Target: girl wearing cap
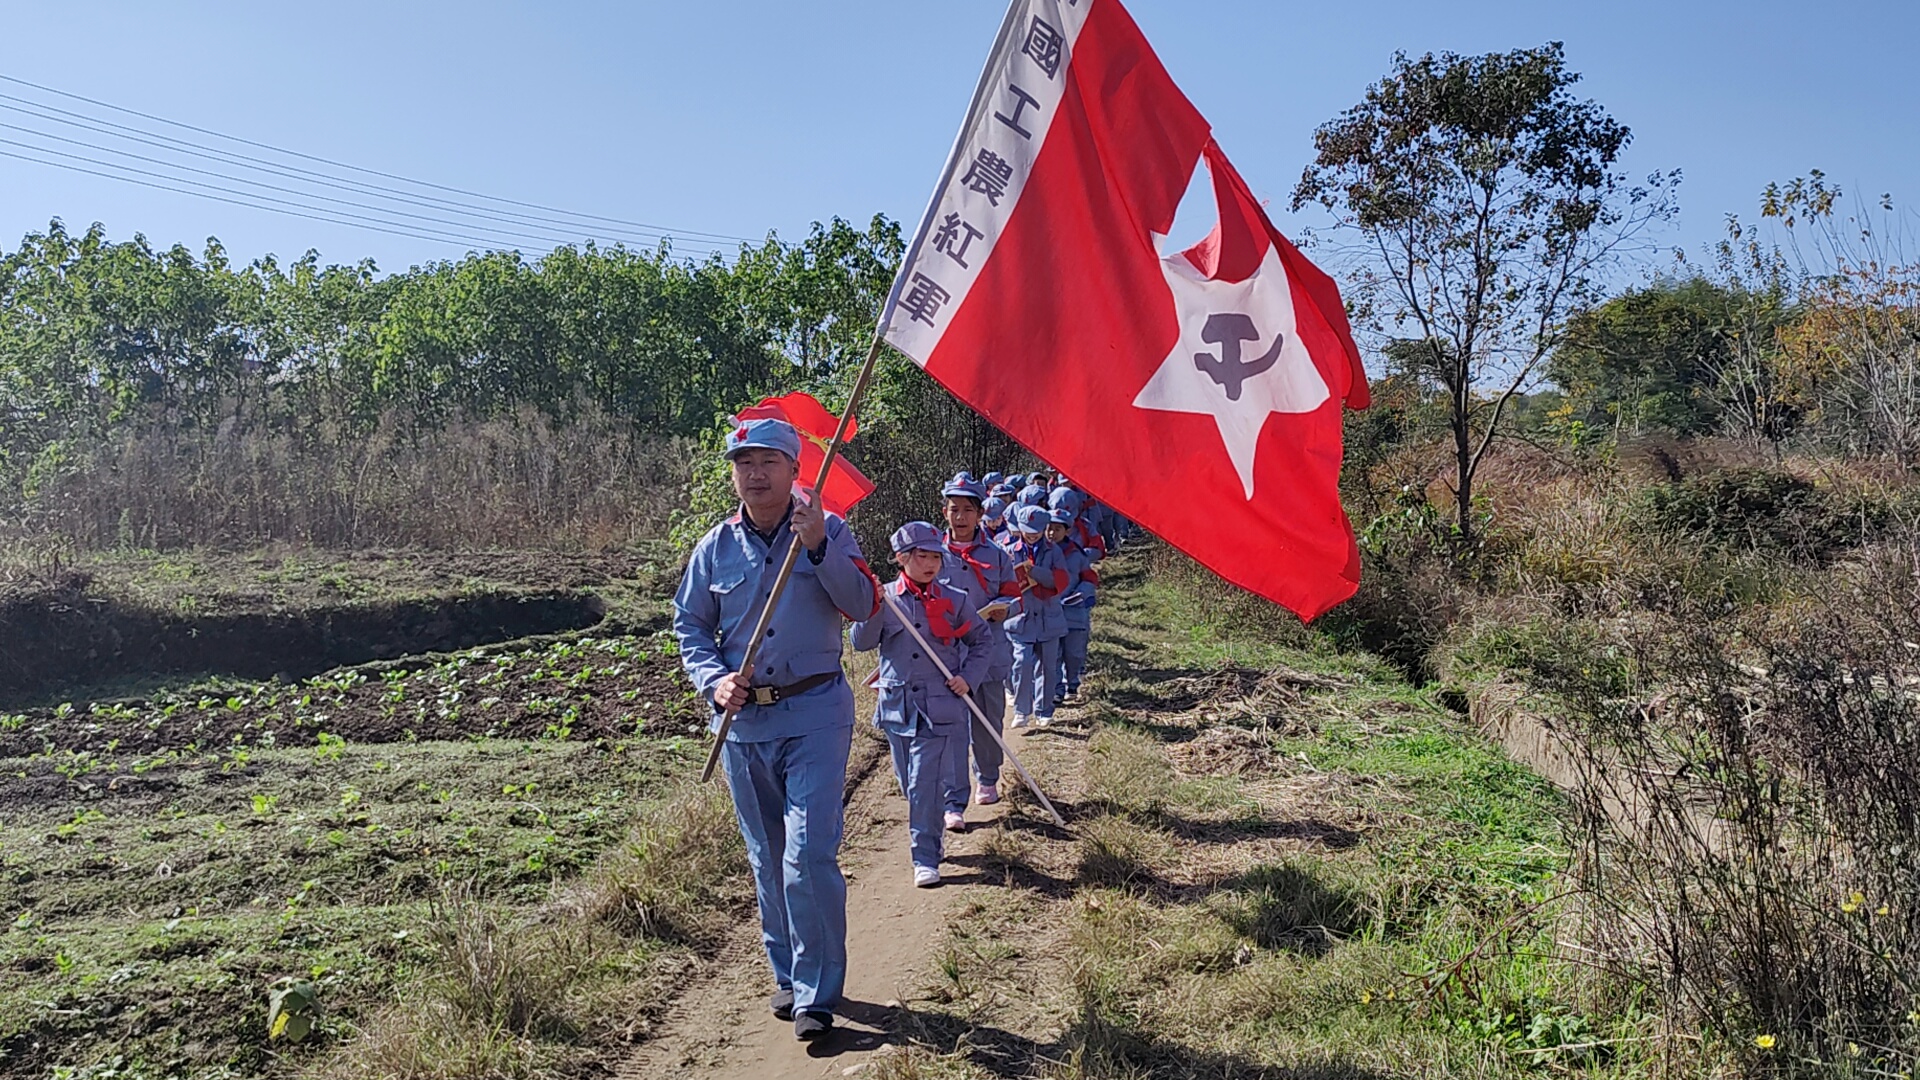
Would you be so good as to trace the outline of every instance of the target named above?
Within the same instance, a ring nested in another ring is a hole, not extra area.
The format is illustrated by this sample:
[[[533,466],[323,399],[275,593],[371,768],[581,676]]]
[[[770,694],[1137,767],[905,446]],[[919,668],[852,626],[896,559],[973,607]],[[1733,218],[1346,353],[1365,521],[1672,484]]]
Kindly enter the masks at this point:
[[[943,515],[949,527],[944,538],[946,558],[939,581],[964,593],[986,621],[994,658],[972,694],[993,731],[983,730],[979,717],[972,719],[971,752],[978,771],[978,792],[971,791],[970,777],[964,765],[948,780],[945,823],[950,831],[965,828],[964,813],[972,797],[985,806],[1000,801],[997,789],[1003,756],[994,734],[1002,731],[1006,706],[1006,688],[1013,661],[1012,648],[1002,624],[1021,595],[1011,556],[987,537],[982,522],[982,488],[961,474],[942,487]]]
[[[1061,644],[1067,627],[1060,597],[1070,586],[1067,564],[1060,549],[1045,538],[1049,512],[1040,506],[1023,506],[1013,511],[1019,532],[1008,548],[1024,589],[1018,613],[1007,620],[1006,628],[1013,641],[1013,678],[1015,694],[1015,728],[1034,722],[1044,726],[1051,723],[1061,670]]]
[[[887,735],[895,769],[908,804],[914,885],[928,888],[940,884],[939,866],[944,850],[943,814],[949,777],[966,773],[971,712],[962,696],[983,679],[992,661],[991,637],[965,592],[938,583],[946,552],[940,532],[926,522],[909,522],[892,535],[891,546],[901,574],[886,587],[904,614],[953,675],[947,678],[890,604],[883,604],[877,614],[852,626],[851,641],[856,651],[880,650],[875,682],[878,692],[875,722]]]

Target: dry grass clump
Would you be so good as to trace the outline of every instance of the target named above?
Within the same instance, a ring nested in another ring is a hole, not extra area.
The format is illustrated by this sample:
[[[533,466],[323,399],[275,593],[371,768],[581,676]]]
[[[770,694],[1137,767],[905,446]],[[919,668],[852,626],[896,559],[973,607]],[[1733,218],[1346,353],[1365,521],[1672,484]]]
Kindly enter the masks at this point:
[[[1193,739],[1170,747],[1169,753],[1184,772],[1203,776],[1272,775],[1276,765],[1271,738],[1249,729],[1230,725],[1204,727]]]
[[[456,1023],[470,1028],[502,1031],[516,1036],[549,1039],[568,1038],[578,1033],[567,1008],[569,986],[583,966],[575,938],[553,927],[533,928],[509,924],[465,890],[450,889],[434,904],[427,933],[438,954],[438,966],[429,981],[431,995],[444,1005]]]
[[[1003,827],[988,828],[982,835],[977,849],[983,871],[1010,882],[1017,872],[1031,868],[1035,852],[1035,842],[1030,833]]]
[[[596,1009],[581,982],[593,965],[593,947],[579,926],[507,920],[464,887],[449,887],[434,904],[426,935],[436,949],[435,961],[402,1001],[369,1019],[355,1040],[316,1065],[308,1075],[326,1080],[357,1080],[369,1076],[427,1080],[488,1080],[546,1076],[579,1051],[568,1047],[596,1023]]]
[[[1154,739],[1139,731],[1121,727],[1104,727],[1094,733],[1089,742],[1086,769],[1086,793],[1090,802],[1112,813],[1151,818],[1163,812],[1175,794],[1176,777],[1164,751]]]
[[[1122,887],[1150,884],[1160,879],[1176,855],[1172,839],[1162,831],[1121,817],[1101,816],[1077,825],[1079,837],[1079,858],[1078,881],[1088,885]]]
[[[1356,932],[1364,924],[1363,905],[1343,889],[1328,883],[1325,861],[1305,858],[1255,867],[1229,883],[1229,892],[1220,896],[1215,909],[1227,925],[1262,949],[1283,949],[1317,956],[1330,950],[1334,944]]]
[[[551,1075],[557,1059],[533,1040],[498,1029],[475,1029],[459,1024],[435,1008],[394,1010],[375,1018],[345,1053],[337,1055],[304,1074],[312,1080],[365,1080],[371,1076],[387,1080],[530,1080]]]
[[[663,794],[635,823],[624,843],[604,857],[590,877],[578,904],[591,919],[608,923],[626,932],[681,942],[705,942],[723,931],[748,895],[745,882],[749,869],[726,785],[683,781]]]

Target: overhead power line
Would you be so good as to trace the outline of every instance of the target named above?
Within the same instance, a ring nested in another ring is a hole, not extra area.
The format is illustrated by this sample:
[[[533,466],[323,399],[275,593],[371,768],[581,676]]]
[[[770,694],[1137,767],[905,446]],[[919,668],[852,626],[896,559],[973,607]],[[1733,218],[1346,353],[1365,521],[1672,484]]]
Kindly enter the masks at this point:
[[[698,235],[726,241],[753,242],[750,238],[693,230],[679,230],[624,219],[567,211],[544,205],[499,197],[353,165],[176,121],[45,86],[0,73],[1,80],[185,130],[334,167],[461,195],[579,218],[628,226],[671,235]]]
[[[150,188],[195,196],[226,204],[389,234],[436,242],[447,242],[445,237],[430,236],[420,233],[346,221],[328,216],[266,206],[238,199],[225,198],[199,191],[119,176],[87,168],[39,159],[0,149],[0,157],[6,157]],[[463,238],[463,242],[470,242],[482,247],[497,246],[474,238]]]
[[[11,112],[182,155],[290,179],[329,190],[349,192],[457,215],[506,224],[578,230],[581,223],[537,216],[457,209],[461,205],[430,197],[416,198],[396,190],[271,163],[162,137],[146,138],[110,130],[124,125],[101,126],[36,111],[42,109],[72,117],[79,115],[29,102],[30,108],[6,103],[26,100],[0,93],[0,112]],[[52,140],[192,172],[204,172],[197,168],[22,126],[0,123],[0,127],[29,133]],[[639,236],[622,230],[593,229],[577,235],[649,248],[674,236],[665,232]],[[260,181],[213,172],[205,173],[254,185]],[[696,239],[692,246],[713,249],[721,245]],[[261,184],[274,190],[293,190]],[[415,216],[396,209],[392,213]],[[299,192],[317,198],[326,197]]]
[[[1,74],[0,80],[164,125],[356,173],[484,201],[476,203],[374,183],[250,155],[9,94],[0,94],[0,110],[238,169],[280,177],[320,191],[271,184],[257,178],[198,167],[15,124],[0,123],[2,128],[108,155],[102,159],[9,139],[0,143],[109,170],[104,172],[38,156],[0,151],[1,156],[249,208],[444,243],[450,239],[495,248],[524,246],[501,241],[517,238],[556,246],[590,239],[649,248],[663,241],[698,254],[713,254],[754,240],[698,230],[679,230],[474,192],[337,161],[176,121]],[[186,176],[136,167],[123,161],[139,161],[165,169],[226,180],[243,186],[231,188]],[[373,199],[369,202],[321,193],[330,191]],[[388,216],[376,217],[336,207],[352,207]],[[138,175],[171,182],[166,184],[137,180]],[[411,212],[392,203],[416,207],[432,213]],[[264,192],[277,192],[297,198],[282,198]]]
[[[321,201],[419,219],[430,223],[466,227],[470,223],[409,213],[377,205],[313,194],[275,185],[261,184],[226,174],[179,165],[137,155],[123,155],[133,160],[150,162],[185,171],[235,181],[269,191],[279,191]],[[117,162],[69,153],[1,137],[0,144],[7,145],[144,176],[180,181],[180,177],[124,165]],[[227,194],[241,195],[286,205],[314,208],[310,203],[276,198],[249,190],[231,188],[189,180],[184,182]],[[574,241],[557,237],[501,230],[498,236],[559,246]],[[349,218],[364,217],[345,211],[333,211]],[[387,224],[403,225],[408,223],[365,218]],[[16,126],[0,123],[0,127],[19,130]]]
[[[190,194],[208,191],[243,197],[305,210],[318,210],[349,220],[416,229],[428,233],[442,233],[444,230],[316,206],[309,203],[278,198],[253,191],[182,179],[170,174],[146,170],[89,157],[41,147],[11,139],[0,138],[0,145],[6,145],[141,176],[188,184],[188,188],[176,189]],[[488,246],[499,246],[499,239],[516,237],[553,246],[563,246],[571,241],[550,237],[538,237],[525,234],[502,233],[496,236],[478,241]],[[60,162],[20,155],[14,155],[37,163],[60,166]],[[466,234],[446,233],[444,238],[458,238],[465,242],[472,242],[476,238]],[[458,227],[465,227],[459,222],[443,222]],[[105,177],[110,174],[94,173]]]

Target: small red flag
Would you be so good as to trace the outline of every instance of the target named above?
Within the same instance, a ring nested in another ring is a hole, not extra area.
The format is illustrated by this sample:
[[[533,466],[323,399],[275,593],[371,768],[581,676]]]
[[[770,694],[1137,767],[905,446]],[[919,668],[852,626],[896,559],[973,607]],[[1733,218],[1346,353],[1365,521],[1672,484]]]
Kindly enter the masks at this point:
[[[769,398],[738,413],[735,418],[738,423],[753,419],[781,419],[793,425],[801,437],[800,477],[796,490],[811,491],[827,449],[840,420],[814,397],[801,391],[775,398]],[[876,486],[847,461],[843,453],[837,455],[821,493],[822,504],[826,510],[844,517],[856,504],[874,491]],[[844,442],[850,442],[857,430],[857,422],[851,422]]]
[[[1280,234],[1212,139],[1209,125],[1175,85],[1119,0],[1014,0],[959,140],[897,277],[883,320],[884,337],[970,406],[1098,498],[1233,582],[1311,619],[1354,593],[1361,569],[1353,534],[1338,495],[1343,407],[1365,407],[1368,383],[1335,286]],[[1179,203],[1203,156],[1211,173],[1220,220],[1213,235],[1187,252],[1161,253]]]

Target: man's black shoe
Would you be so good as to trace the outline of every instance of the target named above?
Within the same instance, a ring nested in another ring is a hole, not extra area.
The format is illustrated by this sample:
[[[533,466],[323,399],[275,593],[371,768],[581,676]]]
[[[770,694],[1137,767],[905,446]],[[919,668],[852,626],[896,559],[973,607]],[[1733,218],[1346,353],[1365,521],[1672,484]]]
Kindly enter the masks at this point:
[[[769,1006],[776,1019],[783,1021],[791,1021],[794,1017],[794,991],[790,988],[780,988],[770,997]]]
[[[802,1041],[810,1041],[824,1036],[832,1029],[834,1017],[830,1011],[809,1010],[796,1015],[794,1019],[794,1029],[796,1038]]]

